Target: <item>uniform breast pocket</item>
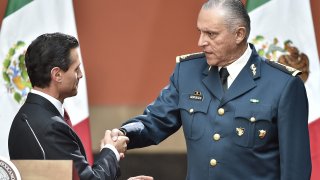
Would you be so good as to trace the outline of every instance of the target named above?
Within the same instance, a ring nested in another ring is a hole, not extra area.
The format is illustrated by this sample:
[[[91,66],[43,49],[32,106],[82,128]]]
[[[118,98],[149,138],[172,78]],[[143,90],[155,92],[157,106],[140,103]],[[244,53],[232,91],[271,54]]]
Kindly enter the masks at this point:
[[[260,105],[254,104],[238,104],[236,108],[235,113],[232,134],[233,142],[238,145],[243,147],[250,148],[258,148],[267,144],[274,134],[272,126],[272,115],[271,106],[259,104]]]
[[[180,95],[180,98],[178,107],[180,108],[181,118],[184,133],[187,139],[196,140],[202,137],[203,134],[207,125],[208,118],[207,115],[208,110],[211,99],[207,97],[201,96],[201,98],[196,99],[198,98],[189,97],[193,95],[187,94],[184,94]]]

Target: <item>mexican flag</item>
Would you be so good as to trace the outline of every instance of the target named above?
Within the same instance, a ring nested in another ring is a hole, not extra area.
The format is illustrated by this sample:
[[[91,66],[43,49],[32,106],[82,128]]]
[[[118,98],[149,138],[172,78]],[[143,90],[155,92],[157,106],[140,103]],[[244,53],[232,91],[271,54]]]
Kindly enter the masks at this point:
[[[0,156],[9,157],[7,144],[9,130],[13,119],[19,108],[24,102],[28,93],[31,89],[31,85],[27,74],[24,62],[24,54],[30,42],[40,35],[46,33],[60,32],[77,37],[77,33],[72,0],[8,0],[6,12],[2,24],[0,34],[0,68],[1,72],[0,81],[0,107],[1,111],[0,116],[0,145]],[[89,129],[89,116],[87,94],[85,76],[79,82],[78,96],[67,98],[64,103],[64,106],[70,116],[74,129],[80,137],[85,147],[88,160],[92,165],[93,160],[92,156],[90,130]],[[83,72],[83,67],[81,67]]]
[[[256,46],[258,53],[270,59],[285,64],[300,70],[303,72],[301,77],[305,83],[309,102],[309,127],[311,148],[312,164],[312,180],[320,179],[320,147],[319,145],[320,139],[320,73],[319,56],[317,50],[317,45],[315,35],[314,28],[309,0],[247,0],[246,4],[251,20],[251,33],[249,39]]]

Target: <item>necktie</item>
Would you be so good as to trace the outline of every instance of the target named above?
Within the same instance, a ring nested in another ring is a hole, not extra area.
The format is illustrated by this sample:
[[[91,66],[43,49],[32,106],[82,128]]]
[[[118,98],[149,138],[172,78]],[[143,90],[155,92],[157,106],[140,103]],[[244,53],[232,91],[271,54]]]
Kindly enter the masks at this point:
[[[224,68],[224,67],[220,69],[219,73],[222,86],[224,91],[226,91],[228,88],[227,79],[229,75],[229,73],[227,69],[228,68]]]
[[[69,116],[66,110],[64,110],[64,119],[67,124],[71,127],[72,127],[72,124]]]

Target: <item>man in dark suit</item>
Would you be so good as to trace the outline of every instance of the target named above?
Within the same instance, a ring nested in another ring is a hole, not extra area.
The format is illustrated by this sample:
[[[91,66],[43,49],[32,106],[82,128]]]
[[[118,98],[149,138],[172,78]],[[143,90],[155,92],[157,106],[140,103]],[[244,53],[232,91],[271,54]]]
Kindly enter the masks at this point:
[[[127,137],[123,137],[114,142],[110,135],[111,131],[107,130],[104,137],[101,141],[101,151],[92,167],[88,164],[83,144],[77,135],[64,119],[64,113],[63,103],[64,99],[76,95],[79,80],[82,78],[78,49],[79,45],[77,39],[71,36],[59,33],[41,35],[30,44],[25,55],[25,61],[29,77],[33,88],[27,97],[26,101],[20,109],[14,119],[10,130],[8,146],[11,159],[68,159],[73,160],[74,168],[80,179],[88,180],[99,179],[116,179],[119,175],[119,159],[126,150]]]
[[[144,114],[128,120],[119,130],[113,129],[112,136],[126,135],[130,138],[129,149],[157,144],[175,132],[182,126],[186,140],[188,164],[187,180],[217,180],[221,179],[226,180],[244,179],[249,180],[306,180],[310,178],[311,168],[308,127],[308,101],[303,81],[296,75],[300,72],[265,59],[258,55],[253,45],[247,43],[250,30],[250,19],[246,10],[240,0],[210,0],[202,6],[198,16],[197,27],[200,33],[198,44],[203,52],[190,55],[181,56],[177,58],[177,64],[168,86],[162,90],[157,99],[145,109]]]

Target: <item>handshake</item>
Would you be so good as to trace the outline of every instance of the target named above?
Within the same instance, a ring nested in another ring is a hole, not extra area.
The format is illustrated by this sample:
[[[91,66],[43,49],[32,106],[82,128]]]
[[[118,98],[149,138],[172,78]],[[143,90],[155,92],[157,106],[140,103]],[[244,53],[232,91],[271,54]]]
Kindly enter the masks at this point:
[[[112,131],[108,130],[105,131],[105,133],[104,137],[101,141],[100,147],[101,149],[105,147],[106,147],[107,144],[114,146],[119,153],[120,157],[120,159],[123,159],[125,155],[124,155],[127,149],[127,145],[129,141],[129,138],[122,133],[119,129],[113,129]],[[153,180],[153,177],[141,175],[141,176],[130,177],[128,180]]]
[[[112,131],[108,130],[105,131],[105,134],[103,139],[101,140],[100,147],[102,149],[108,144],[114,146],[119,153],[120,154],[120,158],[123,159],[124,157],[124,155],[127,149],[127,145],[129,141],[129,138],[122,133],[119,129],[113,129]]]

